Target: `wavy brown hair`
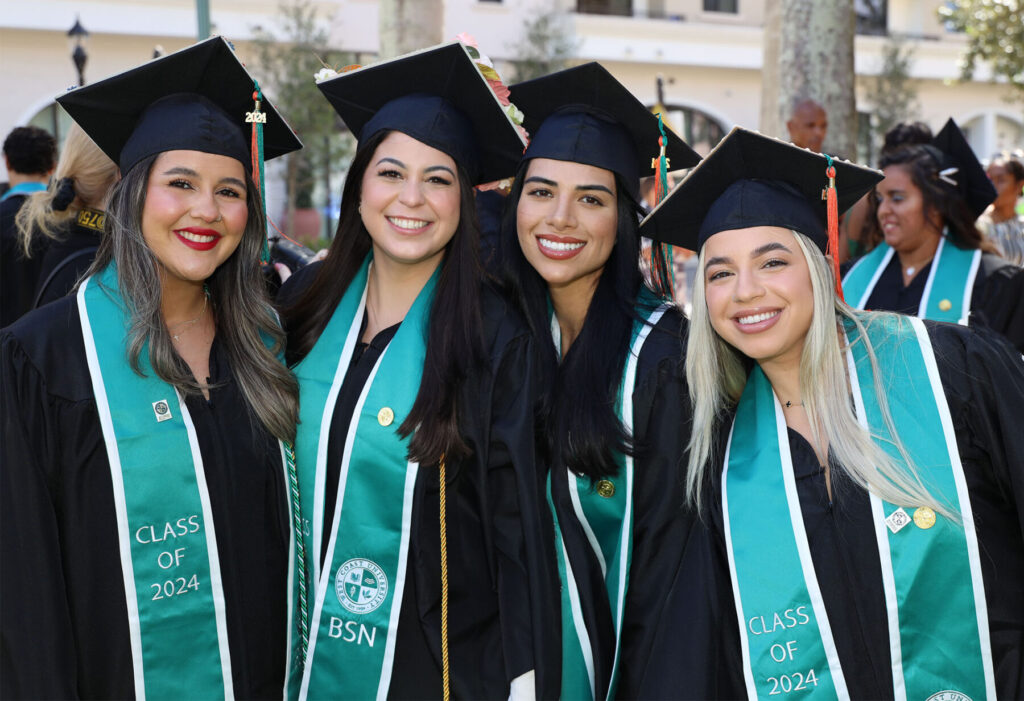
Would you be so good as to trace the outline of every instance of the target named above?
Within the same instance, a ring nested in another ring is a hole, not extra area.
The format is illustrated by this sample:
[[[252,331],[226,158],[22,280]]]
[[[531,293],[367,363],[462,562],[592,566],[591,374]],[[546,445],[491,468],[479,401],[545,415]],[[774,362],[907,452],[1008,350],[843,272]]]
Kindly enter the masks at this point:
[[[268,297],[260,271],[260,259],[266,228],[266,221],[255,185],[246,174],[248,218],[239,247],[207,279],[211,305],[215,315],[217,337],[227,353],[234,378],[255,418],[272,434],[281,440],[293,440],[298,416],[298,386],[295,378],[277,357],[284,347],[284,335]],[[100,272],[112,261],[116,263],[121,294],[129,309],[128,360],[136,373],[144,374],[140,356],[148,343],[148,360],[156,375],[186,395],[194,395],[204,389],[175,349],[161,313],[161,287],[158,283],[160,263],[145,242],[142,231],[142,218],[151,168],[160,154],[155,154],[134,165],[114,188],[108,205],[106,231],[88,275]]]

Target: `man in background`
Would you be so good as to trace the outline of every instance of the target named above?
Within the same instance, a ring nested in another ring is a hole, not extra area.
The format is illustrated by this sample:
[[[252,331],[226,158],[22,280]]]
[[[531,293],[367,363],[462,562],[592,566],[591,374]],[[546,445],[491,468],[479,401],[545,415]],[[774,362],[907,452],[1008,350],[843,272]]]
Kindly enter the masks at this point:
[[[819,103],[809,98],[803,98],[795,101],[790,119],[786,123],[791,142],[797,146],[821,153],[828,126],[828,121],[826,111]]]
[[[3,142],[3,155],[8,173],[9,188],[0,198],[0,281],[0,327],[7,326],[31,308],[42,259],[41,251],[34,251],[31,258],[26,258],[20,246],[15,217],[29,195],[45,189],[56,164],[57,151],[55,138],[43,129],[30,127],[16,127]]]

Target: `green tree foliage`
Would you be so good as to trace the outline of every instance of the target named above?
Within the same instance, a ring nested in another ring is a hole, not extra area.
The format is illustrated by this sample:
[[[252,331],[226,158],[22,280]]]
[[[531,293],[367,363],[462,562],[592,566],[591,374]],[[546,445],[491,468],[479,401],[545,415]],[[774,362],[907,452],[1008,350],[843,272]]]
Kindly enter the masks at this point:
[[[532,14],[523,22],[521,40],[510,47],[516,57],[511,61],[514,67],[514,75],[510,76],[506,83],[520,82],[543,76],[567,67],[577,48],[577,43],[571,32],[565,13],[553,9]]]
[[[325,64],[336,68],[352,62],[351,55],[329,47],[328,21],[321,19],[310,0],[284,0],[279,7],[275,30],[254,26],[253,49],[255,64],[252,69],[285,118],[304,144],[304,148],[287,156],[286,173],[288,204],[286,228],[290,231],[293,227],[295,208],[315,206],[313,196],[318,179],[322,185],[321,194],[325,200],[331,193],[331,168],[348,156],[353,142],[335,113],[316,86],[314,76]]]
[[[968,39],[968,46],[960,61],[962,79],[970,80],[979,61],[990,62],[994,76],[1006,79],[1011,87],[1011,100],[1024,102],[1024,16],[1021,0],[954,0],[939,8],[939,14],[950,29],[966,32]]]
[[[892,36],[885,44],[882,51],[882,67],[878,74],[870,83],[867,93],[868,100],[873,105],[872,126],[873,143],[872,154],[881,146],[885,133],[901,121],[914,121],[920,108],[917,99],[917,87],[910,74],[915,50],[907,41],[897,36]]]

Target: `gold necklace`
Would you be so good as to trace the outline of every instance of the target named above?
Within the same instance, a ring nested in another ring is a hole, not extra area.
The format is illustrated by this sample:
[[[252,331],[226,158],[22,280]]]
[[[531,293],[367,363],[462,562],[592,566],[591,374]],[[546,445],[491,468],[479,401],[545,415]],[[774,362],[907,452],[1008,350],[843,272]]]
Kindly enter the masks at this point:
[[[180,338],[184,331],[196,324],[203,318],[207,309],[209,297],[208,291],[204,296],[204,303],[200,314],[195,318],[181,322],[176,323],[168,327],[168,331],[171,332],[172,338],[176,341],[180,341]],[[173,329],[180,329],[177,333],[173,333]]]

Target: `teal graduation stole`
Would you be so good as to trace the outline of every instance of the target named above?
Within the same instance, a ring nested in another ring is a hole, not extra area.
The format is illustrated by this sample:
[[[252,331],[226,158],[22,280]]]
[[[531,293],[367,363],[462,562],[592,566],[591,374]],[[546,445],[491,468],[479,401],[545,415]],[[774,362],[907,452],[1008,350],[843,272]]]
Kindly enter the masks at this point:
[[[300,680],[293,679],[291,689],[300,698],[386,698],[391,678],[399,617],[406,575],[414,488],[419,465],[406,460],[408,440],[398,437],[397,430],[411,409],[419,389],[425,357],[430,308],[439,272],[435,271],[414,302],[396,334],[373,369],[361,393],[349,425],[333,514],[324,514],[328,441],[335,404],[360,334],[365,307],[369,256],[347,289],[315,346],[295,369],[302,397],[297,445],[299,483],[302,494],[312,494],[312,528],[303,529],[312,572],[311,591],[315,601],[305,671]],[[320,557],[324,537],[328,543],[325,571],[321,571]]]
[[[135,374],[128,361],[125,334],[129,317],[120,293],[115,266],[111,264],[79,286],[77,300],[88,366],[111,472],[127,608],[136,698],[233,698],[233,684],[218,550],[204,469],[195,429],[186,404],[175,388],[157,377],[150,367],[146,347],[139,356],[145,377]],[[294,567],[290,565],[289,579],[294,578]],[[291,646],[291,619],[287,629]]]
[[[601,479],[593,486],[589,477],[575,475],[566,470],[557,470],[558,477],[566,479],[575,514],[585,533],[603,572],[615,629],[616,645],[607,699],[615,696],[619,674],[621,630],[628,583],[632,546],[634,459],[623,454],[619,460],[619,486],[609,479]],[[592,650],[582,614],[578,590],[562,540],[557,516],[551,503],[555,526],[559,574],[562,584],[562,607],[563,654],[562,699],[594,698],[596,693]],[[617,403],[619,418],[630,434],[633,429],[633,395],[639,356],[652,328],[659,322],[669,305],[661,304],[642,322],[633,323],[630,352],[625,366]],[[556,319],[552,316],[551,330],[556,349],[560,349],[560,329]],[[550,504],[550,480],[555,478],[556,470],[549,472],[548,498]]]
[[[906,449],[935,497],[962,518],[962,526],[920,506],[911,517],[904,508],[871,496],[887,606],[895,699],[995,699],[995,692],[984,591],[972,512],[949,412],[925,326],[920,319],[887,314],[867,322],[892,420]],[[778,695],[823,698],[849,698],[811,556],[796,489],[785,419],[773,389],[759,367],[753,368],[733,421],[722,479],[725,535],[740,630],[746,687],[751,698]],[[901,463],[880,413],[874,375],[863,343],[857,342],[855,327],[847,323],[847,333],[853,337],[847,360],[858,418],[881,448]]]
[[[973,287],[981,260],[981,250],[960,249],[948,241],[944,234],[940,239],[928,276],[916,316],[932,320],[966,324],[970,310]],[[857,309],[864,309],[881,275],[896,252],[886,244],[882,243],[856,263],[847,273],[842,282],[844,296],[849,304]]]

